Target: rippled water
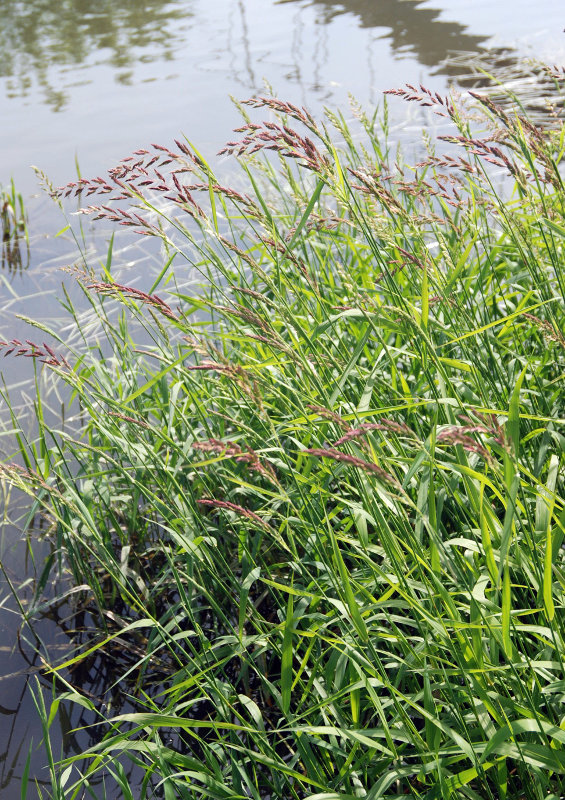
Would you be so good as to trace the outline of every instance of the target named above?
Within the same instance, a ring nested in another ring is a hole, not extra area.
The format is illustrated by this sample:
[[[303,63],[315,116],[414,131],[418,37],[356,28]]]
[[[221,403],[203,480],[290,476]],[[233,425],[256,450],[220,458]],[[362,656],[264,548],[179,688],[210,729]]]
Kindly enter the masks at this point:
[[[75,0],[1,0],[0,5],[0,184],[13,176],[29,207],[31,248],[18,271],[0,268],[0,339],[27,335],[18,313],[49,319],[62,316],[56,298],[63,276],[59,268],[75,260],[77,248],[71,238],[54,235],[65,224],[59,212],[40,192],[31,164],[41,167],[56,185],[73,179],[78,165],[84,175],[99,174],[133,150],[152,142],[168,143],[182,132],[208,157],[213,157],[239,120],[228,96],[242,99],[263,91],[267,81],[279,96],[319,112],[325,105],[346,107],[349,91],[367,108],[380,103],[382,90],[407,82],[422,82],[436,90],[444,90],[465,68],[445,60],[452,54],[507,46],[524,56],[535,56],[554,64],[564,62],[563,6],[555,0],[465,0],[206,0],[127,0],[122,2]],[[39,664],[25,661],[31,647],[17,636],[19,621],[5,580],[0,587],[0,797],[5,800],[20,798],[20,779],[31,737],[37,745],[41,734],[25,683]],[[9,577],[17,584],[35,571],[27,550],[14,545],[20,538],[20,525],[0,525],[0,556]],[[131,283],[150,270],[156,255],[138,243],[124,242],[119,260]],[[28,388],[29,364],[3,361],[3,375],[8,384],[22,383],[13,393],[19,404],[31,406],[33,397]],[[53,647],[65,646],[64,622],[51,616],[40,621],[38,631]],[[63,716],[55,724],[67,753],[76,741]],[[106,232],[87,234],[92,251],[104,252]],[[43,752],[33,757],[32,773],[42,779]],[[15,516],[16,502],[0,494],[5,513]],[[5,438],[0,440],[0,452],[8,450]],[[59,414],[55,397],[51,413]]]

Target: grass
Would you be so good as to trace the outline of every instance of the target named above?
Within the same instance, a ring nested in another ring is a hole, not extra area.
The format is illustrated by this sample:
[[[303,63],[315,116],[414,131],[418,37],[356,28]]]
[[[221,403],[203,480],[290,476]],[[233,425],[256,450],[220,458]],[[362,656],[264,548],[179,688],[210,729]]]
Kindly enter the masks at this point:
[[[29,259],[29,242],[24,204],[21,194],[16,191],[14,182],[12,179],[8,188],[0,185],[0,228],[2,243],[1,266],[3,271],[6,267],[11,273],[27,267]],[[22,241],[26,242],[27,259],[23,259],[21,249]]]
[[[76,615],[91,621],[65,662],[52,665],[53,693],[36,688],[36,705],[43,721],[53,797],[194,798],[388,798],[546,799],[563,797],[565,769],[564,444],[564,188],[560,171],[565,129],[546,131],[476,95],[465,106],[409,86],[392,93],[435,110],[444,122],[440,156],[430,138],[419,165],[411,168],[387,144],[387,113],[369,118],[356,108],[360,136],[336,113],[318,123],[305,111],[269,97],[240,106],[246,122],[225,152],[236,154],[241,171],[236,190],[222,185],[207,162],[187,143],[141,151],[102,178],[63,187],[56,196],[91,196],[85,212],[162,239],[167,254],[160,275],[146,291],[114,281],[111,252],[101,274],[76,272],[90,306],[91,331],[71,350],[62,333],[41,328],[52,344],[4,343],[4,351],[46,364],[80,406],[82,426],[75,435],[46,426],[38,396],[39,439],[31,444],[19,438],[24,467],[2,466],[4,479],[29,492],[51,520],[52,573],[66,569],[81,592],[72,595]],[[60,704],[91,709],[95,741],[89,749],[58,764],[48,738]],[[73,671],[94,659],[111,666],[115,686],[99,699],[79,690]],[[201,276],[197,287],[187,284],[188,265]],[[111,705],[117,687],[130,705]]]

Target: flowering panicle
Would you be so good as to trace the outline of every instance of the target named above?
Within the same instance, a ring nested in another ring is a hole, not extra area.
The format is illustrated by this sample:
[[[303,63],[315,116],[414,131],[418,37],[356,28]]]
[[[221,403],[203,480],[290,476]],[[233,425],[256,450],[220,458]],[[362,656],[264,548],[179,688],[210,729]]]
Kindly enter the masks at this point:
[[[549,78],[558,82],[565,82],[565,66],[551,65],[553,66],[546,65],[542,65],[541,69]]]
[[[511,452],[511,447],[505,426],[500,424],[495,415],[489,415],[473,410],[474,419],[466,415],[460,415],[459,419],[463,424],[461,428],[463,432],[468,434],[479,433],[490,436],[499,445],[508,452]]]
[[[245,195],[232,188],[221,185],[217,183],[204,183],[202,182],[187,184],[181,187],[180,183],[177,178],[178,171],[173,171],[171,175],[176,188],[180,191],[185,192],[204,192],[208,193],[210,190],[231,200],[235,203],[245,206],[244,212],[246,216],[260,217],[260,213],[256,204],[249,195]]]
[[[462,146],[469,152],[498,167],[502,168],[506,168],[509,173],[517,179],[524,181],[524,176],[516,163],[509,158],[498,146],[484,139],[479,139],[460,135],[450,136],[446,135],[437,137],[443,141]]]
[[[109,411],[108,415],[122,420],[136,425],[145,429],[150,429],[150,425],[148,425],[145,421],[137,419],[133,417],[116,412]]]
[[[348,167],[347,171],[360,182],[351,184],[352,188],[365,194],[374,196],[379,200],[384,208],[388,209],[392,213],[406,217],[407,213],[392,192],[382,185],[382,180],[380,172],[370,173],[364,170],[355,169]]]
[[[476,167],[469,161],[461,157],[456,157],[445,154],[441,156],[435,156],[431,155],[422,161],[414,165],[419,168],[424,168],[429,166],[434,167],[438,167],[452,169],[457,169],[466,173],[473,174],[477,173]]]
[[[335,412],[322,406],[308,404],[307,406],[312,412],[316,413],[321,417],[327,420],[335,423],[342,428],[348,430],[350,426],[344,419]]]
[[[438,197],[445,199],[448,204],[458,208],[461,207],[461,199],[457,189],[457,185],[461,185],[461,180],[452,174],[434,173],[431,177],[436,186],[417,175],[415,179],[411,181],[403,180],[393,180],[391,176],[387,176],[382,180],[390,180],[400,193],[410,196],[423,203],[429,198]],[[461,159],[458,164],[462,164],[465,160]]]
[[[451,102],[448,98],[443,97],[437,92],[432,91],[420,84],[419,89],[412,85],[407,83],[406,88],[402,88],[387,90],[383,93],[401,97],[409,102],[417,102],[424,107],[431,107],[438,116],[455,118],[455,110]]]
[[[234,316],[258,328],[267,334],[273,334],[273,330],[266,320],[261,317],[250,309],[245,306],[238,304],[233,304],[232,306],[214,305],[213,308],[217,311],[230,316]]]
[[[303,451],[308,454],[320,458],[326,458],[360,468],[364,471],[374,474],[383,481],[389,483],[398,489],[402,488],[400,484],[396,478],[372,462],[342,452],[331,448],[326,449],[320,448],[313,448]]]
[[[196,501],[198,505],[230,510],[243,517],[251,520],[259,524],[268,530],[271,530],[270,526],[260,517],[256,514],[243,507],[228,501],[224,501],[213,499],[200,499]]]
[[[257,96],[244,101],[243,104],[255,108],[268,108],[276,112],[290,117],[301,123],[313,133],[318,136],[321,135],[319,127],[310,112],[304,107],[299,107],[289,102],[272,97],[261,96]]]
[[[312,212],[307,222],[303,228],[307,231],[314,231],[334,230],[338,228],[342,225],[352,226],[352,222],[344,218],[332,214],[324,216]],[[290,241],[294,235],[298,227],[296,226],[290,228],[285,237],[285,241]]]
[[[244,250],[231,241],[219,234],[218,238],[222,245],[228,250],[235,253],[254,269],[257,270],[257,265],[253,258]]]
[[[48,493],[50,498],[62,500],[66,505],[70,505],[73,510],[76,510],[76,506],[68,497],[63,495],[59,489],[54,485],[47,483],[40,473],[29,468],[13,463],[4,464],[0,462],[0,479],[4,478],[9,482],[19,487],[23,491],[28,492],[32,491],[36,497],[40,490]]]
[[[548,320],[542,320],[534,315],[524,312],[523,317],[531,321],[534,325],[540,329],[545,340],[550,343],[557,343],[565,350],[565,337],[562,332],[557,329]]]
[[[124,159],[108,171],[106,178],[98,177],[91,179],[83,178],[60,187],[51,189],[50,194],[57,199],[75,197],[106,196],[105,204],[85,205],[78,213],[93,215],[94,219],[104,219],[132,228],[141,235],[161,236],[161,230],[147,219],[138,214],[114,207],[112,203],[123,201],[138,203],[144,200],[148,192],[160,194],[194,217],[205,218],[205,213],[192,196],[190,186],[182,183],[180,179],[186,173],[192,173],[195,167],[203,167],[202,163],[183,143],[177,142],[180,154],[158,144],[151,144],[152,150],[143,149],[135,151],[133,155]]]
[[[167,303],[155,294],[151,295],[133,287],[129,287],[118,283],[108,283],[93,281],[86,283],[86,288],[104,296],[114,296],[120,294],[128,296],[132,299],[137,300],[158,311],[171,320],[176,321],[179,319]]]
[[[502,121],[505,127],[509,129],[513,129],[513,123],[510,117],[502,107],[485,94],[481,94],[473,91],[469,91],[469,95],[486,107],[492,114]]]
[[[414,432],[404,423],[400,423],[393,420],[383,419],[378,423],[369,423],[363,424],[357,428],[352,428],[346,432],[343,436],[334,443],[333,448],[337,447],[349,441],[365,437],[371,431],[377,430],[395,433],[398,435],[405,436],[411,439],[416,439]]]
[[[272,307],[276,307],[274,303],[262,293],[248,288],[235,286],[230,286],[231,290],[238,293],[243,294],[259,301],[260,302]]]
[[[24,343],[17,339],[13,339],[8,342],[0,341],[0,349],[4,349],[4,357],[13,354],[17,357],[24,356],[22,357],[37,359],[42,363],[55,367],[71,369],[71,366],[64,356],[56,354],[52,348],[45,343],[39,345],[29,340]]]
[[[271,465],[267,462],[262,462],[256,452],[252,448],[243,449],[236,442],[225,442],[213,438],[202,442],[196,442],[192,445],[193,449],[204,452],[220,453],[228,457],[235,458],[236,462],[246,463],[251,470],[257,472],[272,481],[278,483],[275,473]]]
[[[328,160],[318,149],[312,140],[306,136],[302,136],[295,130],[284,123],[266,121],[259,125],[255,123],[247,123],[234,131],[245,135],[239,140],[230,142],[218,153],[240,156],[246,154],[250,155],[263,150],[276,151],[286,158],[298,160],[304,167],[320,174],[325,174],[329,166]],[[312,117],[306,110],[275,99],[261,97],[243,101],[254,108],[268,107],[280,113],[288,115],[299,121],[312,131],[319,135],[318,129]]]
[[[299,361],[299,358],[296,352],[286,345],[281,339],[257,334],[246,333],[246,338],[261,342],[276,350],[283,352],[293,361]]]
[[[436,440],[438,444],[457,445],[461,445],[466,451],[478,454],[488,462],[492,462],[492,457],[486,448],[480,444],[470,435],[471,433],[484,432],[483,426],[471,425],[465,426],[449,426],[438,433]]]

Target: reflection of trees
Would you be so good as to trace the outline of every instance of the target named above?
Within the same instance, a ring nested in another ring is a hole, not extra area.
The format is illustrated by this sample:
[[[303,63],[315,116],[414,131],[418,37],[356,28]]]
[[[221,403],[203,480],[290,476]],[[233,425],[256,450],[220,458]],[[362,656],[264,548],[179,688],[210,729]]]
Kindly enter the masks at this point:
[[[386,28],[390,31],[387,36],[394,51],[413,53],[421,64],[431,67],[436,66],[445,59],[450,51],[476,51],[487,37],[470,35],[460,23],[440,19],[440,9],[431,8],[427,5],[423,7],[424,0],[312,0],[311,5],[321,11],[321,21],[324,25],[340,14],[351,13],[358,17],[361,26],[365,28]],[[279,0],[279,2],[297,2],[297,0]]]
[[[65,0],[55,3],[50,0],[4,0],[0,4],[1,15],[0,30],[0,77],[8,78],[10,91],[18,95],[27,95],[35,78],[44,91],[46,101],[58,111],[66,101],[65,93],[52,87],[49,78],[50,67],[76,68],[88,61],[94,53],[98,63],[107,63],[123,73],[139,61],[172,59],[175,46],[180,38],[179,21],[192,15],[181,5],[173,5],[167,0],[98,0],[94,3],[89,0]]]

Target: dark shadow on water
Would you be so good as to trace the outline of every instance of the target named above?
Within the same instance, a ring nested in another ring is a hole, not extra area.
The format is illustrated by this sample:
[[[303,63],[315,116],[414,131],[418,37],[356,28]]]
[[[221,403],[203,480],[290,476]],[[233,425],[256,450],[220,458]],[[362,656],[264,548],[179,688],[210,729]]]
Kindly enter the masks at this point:
[[[432,8],[423,0],[312,0],[310,5],[319,12],[319,24],[327,25],[337,17],[344,14],[354,14],[362,28],[383,28],[389,30],[382,36],[389,40],[393,51],[398,54],[409,54],[417,59],[420,64],[434,68],[448,56],[451,51],[475,51],[481,48],[489,37],[469,34],[462,24],[440,18],[442,11],[438,8]],[[303,2],[303,0],[279,0],[280,4]],[[438,71],[444,74],[450,74],[449,67],[439,67]]]

